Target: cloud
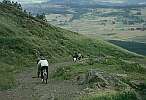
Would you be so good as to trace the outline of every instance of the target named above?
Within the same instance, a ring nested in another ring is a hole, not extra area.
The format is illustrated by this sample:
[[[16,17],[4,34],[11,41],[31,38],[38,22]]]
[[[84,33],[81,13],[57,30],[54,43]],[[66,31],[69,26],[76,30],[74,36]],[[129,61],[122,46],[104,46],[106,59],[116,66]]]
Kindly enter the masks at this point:
[[[139,2],[141,3],[137,3],[141,5],[146,4],[146,2]]]

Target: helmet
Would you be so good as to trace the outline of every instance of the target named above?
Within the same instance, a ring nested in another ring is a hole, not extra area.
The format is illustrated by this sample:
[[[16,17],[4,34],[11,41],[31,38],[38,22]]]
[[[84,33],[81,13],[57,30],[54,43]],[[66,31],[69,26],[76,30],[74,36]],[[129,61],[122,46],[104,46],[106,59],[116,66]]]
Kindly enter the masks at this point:
[[[41,60],[45,60],[45,57],[43,56],[41,56]]]

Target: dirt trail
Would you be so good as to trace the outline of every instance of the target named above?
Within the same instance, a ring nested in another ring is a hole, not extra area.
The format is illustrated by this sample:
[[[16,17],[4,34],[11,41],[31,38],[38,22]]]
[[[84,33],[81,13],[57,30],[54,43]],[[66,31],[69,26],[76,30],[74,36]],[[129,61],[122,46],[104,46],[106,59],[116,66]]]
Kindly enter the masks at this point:
[[[50,79],[48,80],[48,84],[43,84],[41,83],[41,79],[35,78],[32,77],[36,76],[37,68],[32,68],[30,69],[19,74],[18,73],[17,82],[20,84],[14,89],[9,90],[1,92],[0,93],[0,99],[3,100],[55,100],[76,100],[78,97],[81,90],[81,86],[80,88],[78,85],[71,81],[62,81]],[[59,66],[64,65],[70,65],[74,63],[72,62],[66,62],[62,63],[54,64],[50,65],[49,70],[49,74]]]

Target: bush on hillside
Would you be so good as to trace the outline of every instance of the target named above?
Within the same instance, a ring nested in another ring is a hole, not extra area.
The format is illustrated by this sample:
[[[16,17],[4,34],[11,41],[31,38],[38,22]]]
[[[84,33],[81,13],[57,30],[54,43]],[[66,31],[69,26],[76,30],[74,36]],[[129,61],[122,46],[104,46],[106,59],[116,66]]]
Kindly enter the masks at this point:
[[[124,70],[128,72],[135,72],[144,73],[146,71],[145,68],[143,68],[140,64],[136,63],[123,63],[122,68]]]
[[[20,3],[12,1],[12,2],[9,0],[3,0],[1,3],[4,5],[16,7],[17,9],[22,10],[22,7]]]
[[[45,15],[46,14],[37,14],[36,17],[37,18],[43,21],[47,21]]]

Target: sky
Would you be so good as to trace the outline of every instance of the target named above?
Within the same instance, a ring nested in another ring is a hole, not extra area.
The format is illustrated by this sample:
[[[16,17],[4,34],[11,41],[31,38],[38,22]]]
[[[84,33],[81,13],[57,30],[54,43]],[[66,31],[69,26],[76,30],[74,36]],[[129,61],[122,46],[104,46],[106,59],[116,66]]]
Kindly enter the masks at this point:
[[[103,2],[104,3],[105,2],[105,3],[128,3],[128,4],[139,3],[139,4],[146,3],[146,0],[92,0],[97,2]],[[51,0],[13,0],[13,1],[16,1],[23,4],[29,4],[29,3],[42,3],[42,2],[46,2]],[[2,0],[0,0],[1,2]],[[52,0],[52,1],[54,1]],[[89,1],[87,0],[87,1]],[[86,0],[85,0],[86,1]]]

